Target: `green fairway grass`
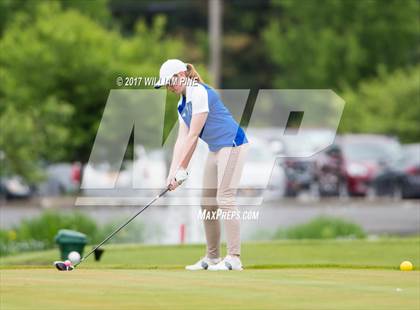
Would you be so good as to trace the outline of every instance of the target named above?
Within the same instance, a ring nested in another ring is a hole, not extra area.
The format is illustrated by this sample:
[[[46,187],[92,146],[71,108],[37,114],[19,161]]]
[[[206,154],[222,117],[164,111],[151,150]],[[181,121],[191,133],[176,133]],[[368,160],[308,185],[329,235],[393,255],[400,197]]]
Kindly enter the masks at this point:
[[[246,270],[242,272],[189,272],[177,270],[100,270],[82,269],[71,272],[60,272],[53,270],[36,269],[20,270],[2,270],[0,309],[79,309],[200,309],[352,309],[393,309],[419,309],[419,272],[402,272],[390,270],[367,270],[323,269],[312,269]]]
[[[58,257],[58,250],[28,253],[0,258],[0,309],[195,309],[354,309],[367,310],[371,309],[420,310],[420,271],[402,272],[397,269],[401,261],[410,260],[417,269],[420,263],[420,238],[404,239],[310,241],[288,241],[244,243],[242,251],[245,270],[241,272],[214,272],[208,271],[190,272],[183,270],[184,266],[197,260],[204,253],[204,245],[166,246],[132,245],[108,245],[101,261],[96,263],[92,257],[72,272],[58,272],[51,264]]]
[[[339,240],[325,241],[321,240],[301,241],[284,241],[244,243],[242,247],[242,258],[244,266],[248,269],[299,267],[332,267],[355,268],[398,268],[401,261],[410,260],[416,267],[420,265],[420,238],[397,239],[367,240]],[[138,245],[106,245],[104,254],[100,262],[95,262],[92,255],[80,268],[115,268],[148,269],[152,268],[167,269],[183,268],[187,264],[192,263],[205,254],[205,245],[161,246]],[[13,256],[0,257],[0,267],[9,268],[13,265],[50,266],[54,260],[59,259],[59,253],[58,249],[48,251],[27,253]]]

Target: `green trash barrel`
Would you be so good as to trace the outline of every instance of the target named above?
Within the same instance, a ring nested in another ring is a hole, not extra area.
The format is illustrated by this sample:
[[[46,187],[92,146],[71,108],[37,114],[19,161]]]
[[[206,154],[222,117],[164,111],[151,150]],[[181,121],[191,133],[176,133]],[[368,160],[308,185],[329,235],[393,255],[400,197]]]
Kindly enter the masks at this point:
[[[84,246],[87,244],[87,238],[85,234],[76,231],[64,229],[60,229],[55,237],[55,241],[59,246],[62,261],[68,259],[68,254],[73,251],[77,251],[82,257],[83,255]]]

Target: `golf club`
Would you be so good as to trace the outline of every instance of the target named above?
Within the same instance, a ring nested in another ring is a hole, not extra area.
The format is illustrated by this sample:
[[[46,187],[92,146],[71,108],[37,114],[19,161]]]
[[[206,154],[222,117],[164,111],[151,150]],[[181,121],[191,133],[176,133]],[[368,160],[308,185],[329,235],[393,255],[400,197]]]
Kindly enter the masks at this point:
[[[80,261],[73,266],[69,265],[62,261],[58,261],[54,262],[55,267],[59,270],[62,271],[71,271],[85,260],[93,253],[104,244],[120,231],[132,221],[140,214],[150,206],[161,197],[165,195],[169,190],[169,188],[166,188],[165,190],[155,197],[145,206],[117,229],[108,236],[99,244],[90,251],[90,252],[80,259]]]

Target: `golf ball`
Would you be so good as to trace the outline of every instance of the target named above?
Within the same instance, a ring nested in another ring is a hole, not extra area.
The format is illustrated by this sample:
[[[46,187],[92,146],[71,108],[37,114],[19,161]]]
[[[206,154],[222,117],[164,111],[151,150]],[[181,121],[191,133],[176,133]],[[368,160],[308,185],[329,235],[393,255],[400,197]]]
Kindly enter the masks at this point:
[[[69,253],[68,258],[73,264],[75,264],[79,263],[81,258],[80,254],[76,251],[73,251]]]
[[[400,265],[400,270],[403,271],[409,271],[413,270],[413,266],[411,262],[409,261],[403,261]]]
[[[64,264],[68,267],[69,266],[71,266],[71,261],[67,260],[65,262],[64,260]]]

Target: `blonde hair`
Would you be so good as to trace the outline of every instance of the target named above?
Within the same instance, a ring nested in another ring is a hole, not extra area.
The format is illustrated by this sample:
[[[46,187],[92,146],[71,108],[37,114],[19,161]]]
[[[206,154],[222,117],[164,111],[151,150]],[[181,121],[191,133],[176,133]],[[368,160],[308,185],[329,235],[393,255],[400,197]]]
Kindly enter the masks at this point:
[[[194,66],[192,64],[188,63],[187,65],[186,63],[187,69],[186,74],[187,78],[189,78],[197,82],[202,83],[203,83],[203,79],[201,78],[199,74],[196,70]]]

